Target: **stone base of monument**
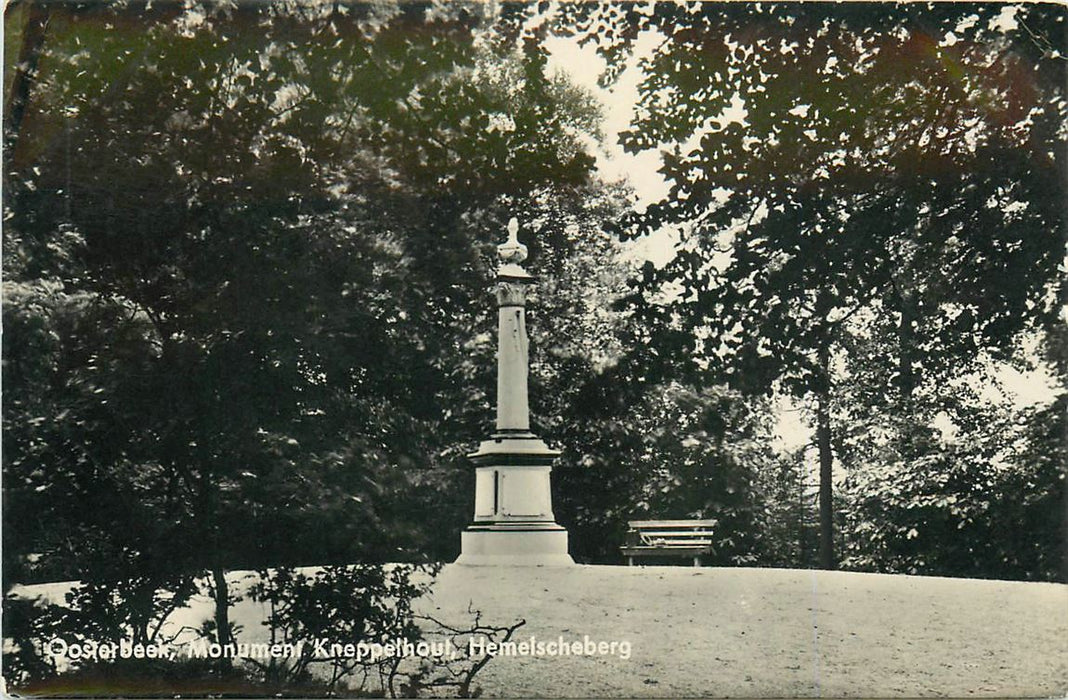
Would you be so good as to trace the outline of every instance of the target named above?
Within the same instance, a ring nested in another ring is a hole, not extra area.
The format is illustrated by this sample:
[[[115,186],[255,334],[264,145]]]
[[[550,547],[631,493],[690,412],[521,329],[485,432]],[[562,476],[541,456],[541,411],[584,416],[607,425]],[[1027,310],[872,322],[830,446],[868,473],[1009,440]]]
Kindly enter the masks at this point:
[[[575,564],[568,552],[568,532],[556,524],[533,523],[528,525],[517,523],[510,523],[506,525],[486,526],[474,526],[461,533],[461,555],[456,561],[456,565],[479,566],[569,566]]]

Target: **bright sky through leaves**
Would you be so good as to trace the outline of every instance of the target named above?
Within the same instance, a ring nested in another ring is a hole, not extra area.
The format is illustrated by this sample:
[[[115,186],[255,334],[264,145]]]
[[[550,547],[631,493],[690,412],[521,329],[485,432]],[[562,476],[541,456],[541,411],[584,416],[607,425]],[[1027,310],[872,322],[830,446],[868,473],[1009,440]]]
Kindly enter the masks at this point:
[[[598,98],[604,109],[605,146],[596,150],[598,156],[597,167],[603,178],[609,181],[626,181],[633,190],[635,207],[640,210],[666,197],[671,187],[659,172],[661,161],[658,149],[649,149],[636,153],[627,153],[618,142],[618,135],[629,128],[639,99],[639,85],[644,75],[639,63],[654,52],[664,37],[657,32],[645,32],[636,41],[626,68],[608,90],[597,84],[606,64],[592,45],[580,46],[573,38],[551,37],[547,40],[550,68],[563,72]],[[1047,368],[1034,363],[1035,368],[1023,370],[999,363],[993,370],[994,380],[976,375],[974,382],[986,384],[981,393],[991,401],[1008,400],[1020,406],[1049,403],[1055,395],[1057,382]],[[631,243],[630,254],[636,262],[648,260],[660,267],[673,257],[680,236],[670,228],[664,228]],[[810,431],[796,405],[782,403],[778,427],[779,449],[794,449],[810,441]],[[746,126],[746,110],[743,96],[735,93],[728,108],[713,121],[721,125],[732,122]],[[1007,5],[990,25],[993,30],[1010,31],[1016,27],[1017,6]],[[944,420],[943,432],[949,440],[954,433],[952,425]],[[712,129],[707,127],[689,141],[695,141]],[[951,44],[956,38],[951,31],[943,40]]]

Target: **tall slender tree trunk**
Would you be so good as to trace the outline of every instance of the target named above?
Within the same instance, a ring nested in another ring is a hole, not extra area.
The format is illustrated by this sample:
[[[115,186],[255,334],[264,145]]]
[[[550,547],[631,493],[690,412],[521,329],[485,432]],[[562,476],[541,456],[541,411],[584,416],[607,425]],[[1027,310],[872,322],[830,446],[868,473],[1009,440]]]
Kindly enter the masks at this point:
[[[217,643],[223,647],[231,642],[229,619],[229,597],[228,586],[225,576],[225,568],[221,554],[220,527],[218,515],[219,507],[217,490],[209,475],[201,475],[201,491],[202,517],[208,525],[207,535],[210,552],[211,573],[214,592],[214,619]],[[218,660],[220,670],[231,665],[230,658],[224,653]]]
[[[820,569],[831,570],[836,569],[837,564],[834,550],[833,499],[832,474],[833,463],[832,440],[832,432],[829,407],[831,390],[829,359],[829,348],[825,346],[820,349],[819,357],[820,369],[822,376],[816,398],[817,427],[816,432],[819,461],[819,519],[820,523],[819,552]]]
[[[914,295],[907,290],[897,292],[898,297],[897,302],[900,309],[900,316],[897,332],[898,376],[899,401],[896,409],[899,420],[899,434],[897,440],[901,455],[906,460],[915,460],[923,450],[924,426],[916,424],[921,420],[917,414],[914,397],[919,380],[913,361],[916,343],[916,334],[913,324],[919,316]]]
[[[217,641],[221,646],[231,643],[230,627],[228,616],[228,585],[225,578],[225,571],[221,566],[215,565],[212,569],[213,584],[215,593],[215,603],[214,618]]]
[[[798,473],[797,486],[797,504],[800,557],[797,568],[807,568],[809,563],[809,549],[808,542],[809,538],[807,517],[808,507],[806,500],[807,482],[805,477],[806,467],[802,460]]]
[[[897,336],[898,348],[898,369],[899,377],[898,381],[903,410],[910,411],[917,380],[913,363],[913,350],[915,346],[914,330],[912,326],[916,316],[914,302],[906,295],[901,295],[901,312]]]
[[[819,520],[820,524],[819,553],[820,568],[830,570],[836,569],[834,545],[832,475],[833,457],[831,446],[831,431],[827,395],[822,392],[817,398],[817,442],[819,457]]]
[[[51,13],[50,9],[44,2],[29,2],[24,5],[27,17],[17,61],[15,65],[8,100],[5,110],[6,124],[5,160],[11,159],[21,128],[22,121],[27,108],[46,36]]]

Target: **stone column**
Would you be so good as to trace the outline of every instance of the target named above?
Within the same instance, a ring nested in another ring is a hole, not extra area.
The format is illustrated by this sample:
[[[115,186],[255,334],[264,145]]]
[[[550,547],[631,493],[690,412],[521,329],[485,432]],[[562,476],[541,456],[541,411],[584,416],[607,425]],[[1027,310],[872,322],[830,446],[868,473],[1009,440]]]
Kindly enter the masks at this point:
[[[529,280],[500,280],[497,289],[499,346],[498,351],[497,412],[496,427],[498,431],[529,431],[528,381],[528,340],[526,331],[525,308],[526,286]]]
[[[497,248],[501,262],[497,276],[498,329],[498,367],[496,431],[469,457],[475,465],[476,477],[473,523],[461,534],[461,554],[456,563],[466,565],[573,565],[568,552],[567,531],[556,523],[552,508],[550,483],[552,462],[558,454],[530,431],[528,393],[528,340],[526,331],[525,304],[527,288],[535,281],[521,266],[527,255],[527,247],[518,241],[518,222],[513,218],[509,224],[509,240]]]

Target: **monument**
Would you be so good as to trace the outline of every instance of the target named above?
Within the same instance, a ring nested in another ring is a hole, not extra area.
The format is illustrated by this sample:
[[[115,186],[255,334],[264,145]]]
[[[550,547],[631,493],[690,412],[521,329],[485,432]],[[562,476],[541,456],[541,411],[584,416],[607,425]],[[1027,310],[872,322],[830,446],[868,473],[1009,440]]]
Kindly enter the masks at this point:
[[[463,565],[569,565],[574,563],[568,553],[568,533],[555,520],[552,508],[550,480],[552,463],[559,452],[550,448],[530,430],[528,398],[528,341],[525,319],[526,290],[535,280],[521,265],[527,256],[527,247],[518,241],[518,223],[514,217],[508,225],[509,241],[497,247],[500,260],[497,274],[498,336],[498,360],[496,430],[469,456],[475,467],[475,497],[473,521],[461,535],[461,554],[455,563]]]

